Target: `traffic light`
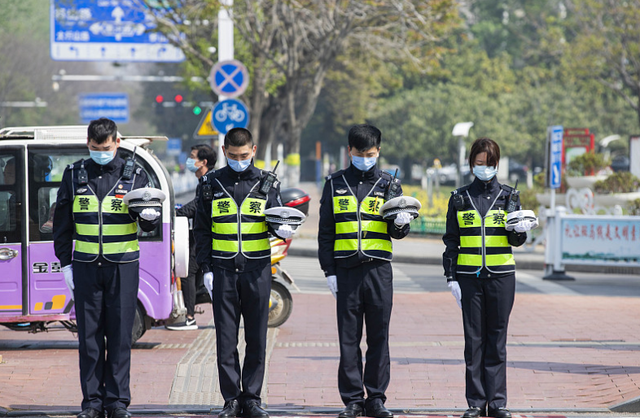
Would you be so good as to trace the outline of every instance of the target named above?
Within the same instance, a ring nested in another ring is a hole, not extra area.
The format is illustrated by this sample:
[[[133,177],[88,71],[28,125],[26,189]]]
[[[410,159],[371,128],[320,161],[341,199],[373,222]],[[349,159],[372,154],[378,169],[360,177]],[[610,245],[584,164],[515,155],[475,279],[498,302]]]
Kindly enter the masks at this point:
[[[161,95],[157,95],[155,98],[155,106],[156,114],[162,114],[164,111],[164,97]]]
[[[183,114],[183,96],[179,94],[176,94],[174,98],[176,108],[176,112],[181,114],[182,112]]]
[[[202,112],[202,108],[200,106],[196,105],[193,109],[193,114],[197,116],[201,114]]]

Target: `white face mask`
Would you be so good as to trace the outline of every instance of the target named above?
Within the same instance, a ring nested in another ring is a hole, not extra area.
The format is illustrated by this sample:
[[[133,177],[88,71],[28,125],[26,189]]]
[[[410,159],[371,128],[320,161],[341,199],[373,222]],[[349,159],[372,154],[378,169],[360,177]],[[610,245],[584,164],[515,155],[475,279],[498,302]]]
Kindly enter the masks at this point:
[[[497,173],[497,167],[481,166],[477,165],[473,167],[473,172],[474,176],[483,181],[487,181],[492,179]]]

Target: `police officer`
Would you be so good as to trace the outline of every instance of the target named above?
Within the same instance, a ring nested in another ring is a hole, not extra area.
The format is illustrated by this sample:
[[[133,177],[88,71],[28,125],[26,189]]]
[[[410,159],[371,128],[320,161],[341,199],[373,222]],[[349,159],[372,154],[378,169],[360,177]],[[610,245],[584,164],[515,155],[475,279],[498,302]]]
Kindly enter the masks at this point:
[[[471,183],[452,192],[447,212],[446,231],[443,237],[446,249],[443,255],[443,265],[448,284],[456,301],[462,310],[465,340],[466,386],[466,396],[469,408],[464,414],[463,418],[474,418],[487,415],[498,418],[510,418],[511,414],[507,408],[506,379],[506,344],[508,320],[514,302],[515,286],[515,262],[510,247],[522,245],[526,239],[526,231],[532,227],[526,220],[506,227],[507,209],[520,210],[519,200],[514,200],[513,207],[509,208],[513,188],[498,183],[496,177],[500,153],[499,144],[488,138],[479,138],[472,145],[469,157],[470,167],[476,179]]]
[[[269,415],[261,406],[260,395],[264,376],[268,315],[271,281],[269,230],[282,238],[288,238],[294,233],[289,225],[281,225],[277,231],[270,230],[265,220],[264,209],[281,206],[279,182],[269,183],[267,174],[253,165],[256,149],[250,132],[242,128],[234,128],[225,135],[223,149],[228,165],[201,178],[201,191],[198,201],[194,231],[196,241],[197,261],[204,273],[204,284],[212,294],[217,350],[217,363],[221,393],[225,401],[224,407],[218,416],[222,418],[232,418],[242,414],[249,418],[265,418]],[[246,346],[244,364],[241,371],[237,349],[239,324],[243,316]]]
[[[82,411],[77,418],[102,418],[106,412],[109,418],[130,418],[127,408],[130,403],[130,363],[133,322],[136,310],[139,276],[139,248],[137,236],[138,223],[144,232],[153,230],[160,221],[160,210],[151,207],[131,213],[122,198],[135,189],[147,186],[149,182],[145,173],[116,155],[120,143],[115,122],[102,117],[88,125],[88,144],[90,159],[76,162],[65,169],[57,197],[53,231],[55,254],[60,261],[66,282],[74,296],[78,331],[81,387],[83,396]]]
[[[187,277],[181,278],[181,286],[184,298],[184,301],[187,312],[184,321],[177,322],[166,326],[167,329],[178,331],[187,330],[194,330],[198,328],[195,318],[195,310],[198,278],[201,278],[200,269],[196,261],[195,240],[191,229],[189,236],[189,256],[188,273]],[[217,153],[208,144],[199,144],[191,147],[191,151],[189,157],[186,161],[186,167],[191,172],[199,179],[209,171],[214,169],[217,158]],[[194,199],[176,210],[176,216],[183,216],[189,219],[191,226],[195,217],[197,205],[197,200],[200,193],[200,185],[198,185],[196,191]],[[202,286],[202,279],[198,285]]]
[[[347,169],[336,172],[327,177],[320,203],[320,215],[318,236],[320,265],[326,276],[328,286],[337,300],[337,315],[340,350],[338,381],[339,392],[346,408],[339,414],[339,418],[351,418],[362,415],[365,410],[368,417],[389,418],[394,415],[384,406],[386,399],[385,392],[390,381],[389,330],[393,292],[391,263],[392,255],[391,238],[401,239],[409,233],[410,214],[402,213],[385,221],[379,213],[392,185],[398,196],[402,194],[399,181],[376,167],[381,145],[381,132],[374,126],[364,124],[352,126],[348,135],[348,148],[352,163]],[[360,345],[363,329],[363,320],[366,321],[367,345],[366,362],[363,375],[362,355]],[[365,388],[368,396],[365,401]]]

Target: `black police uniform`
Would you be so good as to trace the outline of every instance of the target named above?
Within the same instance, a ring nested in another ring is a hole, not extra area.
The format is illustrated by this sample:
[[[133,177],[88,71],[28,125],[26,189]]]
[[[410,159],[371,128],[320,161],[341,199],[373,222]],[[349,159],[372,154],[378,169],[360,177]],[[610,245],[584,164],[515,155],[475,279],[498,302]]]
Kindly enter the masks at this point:
[[[257,192],[266,173],[252,165],[240,173],[227,166],[204,176],[200,179],[201,191],[199,196],[194,228],[194,234],[196,241],[196,260],[204,273],[211,271],[214,277],[213,288],[213,308],[217,342],[217,362],[221,392],[226,403],[235,400],[245,406],[250,402],[261,402],[260,395],[264,378],[268,313],[271,286],[270,249],[264,258],[247,258],[241,252],[229,258],[221,258],[216,246],[212,244],[217,237],[212,231],[212,201],[230,196],[239,208],[251,196],[266,198],[266,205],[260,210],[282,206],[278,181],[265,197]],[[244,319],[245,340],[246,344],[244,363],[241,371],[237,350],[238,340],[238,330],[241,314]],[[228,238],[237,239],[237,232]]]
[[[515,297],[515,265],[502,267],[506,271],[496,272],[497,268],[489,268],[485,265],[473,274],[462,274],[458,265],[458,257],[466,251],[461,248],[461,229],[458,218],[458,211],[474,211],[483,218],[491,209],[499,212],[505,210],[512,188],[498,183],[496,177],[486,183],[476,178],[471,184],[454,191],[450,200],[447,213],[446,232],[443,237],[446,249],[443,255],[443,266],[447,280],[458,280],[462,294],[462,310],[465,339],[466,387],[466,396],[469,407],[477,407],[484,411],[488,407],[490,411],[506,407],[507,400],[506,385],[506,344],[508,323]],[[521,246],[526,240],[526,234],[508,230],[505,235],[510,246]],[[484,252],[488,255],[497,250],[487,248]],[[501,222],[506,221],[506,213],[501,215]],[[501,234],[505,234],[503,226]]]
[[[76,162],[65,170],[57,197],[53,233],[55,254],[63,267],[73,264],[75,306],[79,345],[80,380],[83,396],[82,409],[91,408],[111,414],[115,409],[128,407],[130,403],[130,365],[133,321],[136,309],[139,278],[139,263],[137,258],[119,262],[108,261],[101,252],[94,261],[80,262],[73,252],[73,242],[76,238],[73,208],[75,196],[85,193],[94,194],[100,202],[114,190],[131,190],[148,186],[149,182],[145,173],[139,168],[135,168],[133,177],[128,181],[122,178],[125,161],[117,155],[112,161],[105,165],[100,165],[89,159],[84,161],[88,181],[85,185],[77,179],[82,162]],[[160,217],[151,222],[140,218],[139,225],[143,231],[152,231],[161,221]]]
[[[360,250],[354,255],[344,258],[335,258],[336,226],[333,204],[332,180],[343,177],[356,198],[359,205],[368,195],[383,198],[392,178],[389,174],[380,170],[376,166],[364,172],[351,165],[347,169],[339,171],[327,177],[321,200],[318,239],[319,246],[318,255],[321,267],[326,276],[337,275],[337,315],[340,350],[340,360],[338,378],[339,391],[343,402],[347,406],[355,404],[365,407],[365,394],[363,385],[367,392],[367,404],[376,399],[386,402],[385,392],[390,380],[390,363],[388,339],[393,297],[392,268],[389,260],[374,258],[366,255]],[[392,238],[399,239],[404,238],[409,232],[409,225],[398,228],[392,220],[388,220],[387,234]],[[366,361],[363,374],[362,355],[360,345],[363,329],[363,319],[366,323],[367,344]],[[402,194],[401,187],[398,196]]]
[[[188,273],[187,277],[181,278],[181,287],[188,317],[194,317],[195,313],[196,296],[198,285],[202,283],[202,277],[199,266],[196,260],[195,240],[192,227],[189,232],[189,256]],[[176,209],[176,216],[180,216],[187,217],[192,222],[194,222],[197,206],[198,197],[200,193],[201,187],[199,183],[196,189],[195,198],[178,209]]]

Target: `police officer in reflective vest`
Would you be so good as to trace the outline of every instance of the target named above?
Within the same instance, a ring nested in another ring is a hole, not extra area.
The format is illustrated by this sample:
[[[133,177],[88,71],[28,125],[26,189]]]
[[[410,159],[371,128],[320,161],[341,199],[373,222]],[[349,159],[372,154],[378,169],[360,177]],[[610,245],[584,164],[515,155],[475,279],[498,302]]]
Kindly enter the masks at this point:
[[[201,192],[198,198],[194,230],[196,245],[197,261],[204,273],[204,284],[212,294],[217,350],[217,363],[221,393],[225,401],[224,408],[218,415],[222,418],[232,418],[242,414],[248,418],[265,418],[269,415],[261,406],[261,391],[264,378],[268,313],[271,285],[271,273],[269,232],[275,232],[281,238],[289,238],[293,233],[292,228],[285,224],[276,231],[272,231],[265,221],[264,209],[281,206],[279,182],[269,183],[266,173],[252,165],[256,150],[250,131],[242,128],[233,128],[225,135],[223,151],[228,165],[212,173],[208,173],[200,179]],[[246,346],[244,363],[241,371],[237,350],[239,325],[241,316],[244,320],[244,330]]]
[[[53,236],[56,257],[60,260],[66,283],[74,296],[79,345],[81,390],[83,394],[82,411],[77,418],[102,418],[106,412],[109,418],[130,418],[127,408],[130,403],[130,363],[133,323],[136,313],[139,273],[139,246],[137,237],[138,223],[144,232],[153,230],[160,221],[160,210],[148,208],[134,214],[123,201],[123,196],[135,189],[145,187],[150,183],[145,173],[131,162],[127,165],[116,153],[120,143],[116,124],[108,119],[102,118],[90,122],[88,129],[88,144],[90,159],[76,162],[65,170],[58,192],[54,217]]]
[[[466,386],[466,396],[469,408],[464,414],[463,418],[474,418],[487,415],[498,418],[510,418],[511,414],[507,408],[506,377],[506,344],[508,320],[514,302],[515,288],[515,263],[511,246],[521,246],[526,240],[527,221],[510,227],[506,226],[507,209],[520,210],[518,196],[511,187],[498,183],[496,177],[501,150],[496,142],[488,138],[479,138],[472,145],[469,157],[470,166],[475,178],[472,183],[453,191],[449,202],[446,224],[446,232],[443,237],[446,249],[443,255],[443,265],[448,284],[456,301],[462,310],[465,340]],[[512,208],[508,206],[513,196]]]
[[[407,213],[399,213],[395,219],[384,220],[379,212],[393,183],[398,197],[402,194],[399,181],[377,167],[376,163],[380,152],[381,132],[374,126],[364,124],[354,126],[350,129],[348,137],[348,148],[352,163],[347,169],[336,172],[327,177],[321,200],[318,239],[320,264],[326,276],[328,285],[337,301],[337,315],[340,350],[338,386],[342,401],[347,407],[339,414],[339,418],[350,418],[362,415],[366,409],[366,416],[381,418],[389,418],[394,415],[384,406],[386,399],[385,392],[390,381],[389,326],[392,306],[393,292],[391,260],[393,255],[391,238],[400,239],[409,234],[409,226],[412,216]],[[366,362],[363,375],[362,355],[360,345],[363,329],[363,322],[366,322],[367,345]],[[365,401],[365,388],[368,396]]]

